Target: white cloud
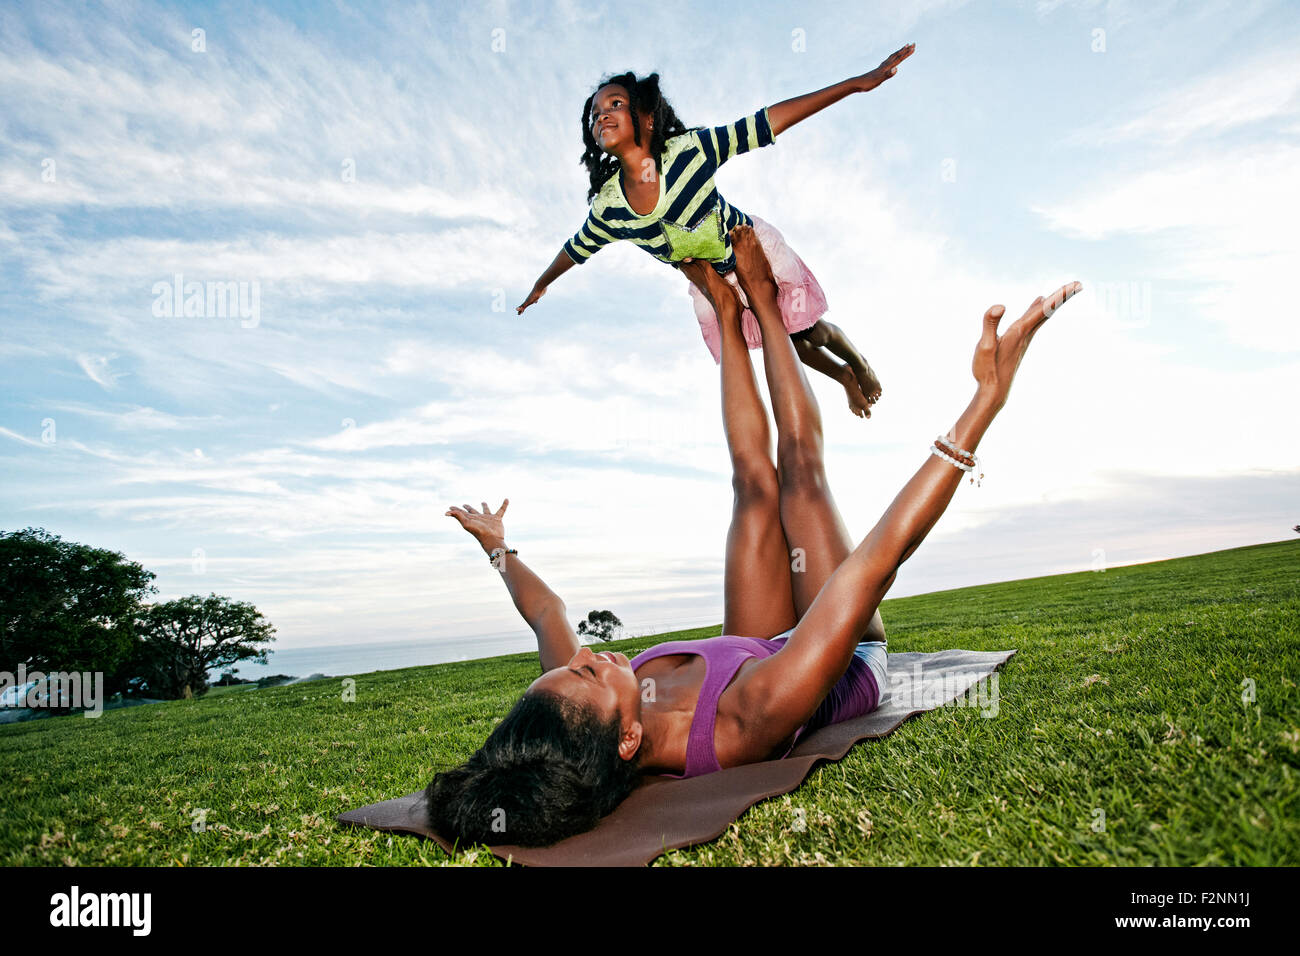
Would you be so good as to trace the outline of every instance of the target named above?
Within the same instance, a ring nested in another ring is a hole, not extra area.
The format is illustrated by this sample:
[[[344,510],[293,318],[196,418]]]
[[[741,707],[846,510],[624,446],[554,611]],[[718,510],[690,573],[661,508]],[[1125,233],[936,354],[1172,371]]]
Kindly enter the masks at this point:
[[[1139,139],[1150,139],[1165,145],[1174,145],[1194,136],[1214,136],[1241,127],[1295,116],[1300,109],[1300,70],[1296,69],[1294,47],[1289,47],[1255,55],[1244,61],[1229,61],[1226,68],[1207,74],[1197,75],[1181,86],[1149,96],[1137,115],[1117,123],[1091,126],[1071,133],[1070,141],[1078,145],[1097,146]]]
[[[8,428],[0,426],[0,433],[13,440],[34,447],[41,447],[42,443],[36,440],[23,435]]]
[[[135,405],[123,410],[110,410],[76,402],[56,402],[49,405],[50,410],[69,412],[101,421],[116,429],[123,430],[167,431],[198,428],[218,420],[221,416],[180,416],[160,411],[151,407]]]
[[[156,295],[149,291],[155,282],[173,282],[179,272],[187,284],[192,281],[259,281],[264,315],[270,309],[272,294],[319,295],[342,286],[408,286],[446,289],[476,285],[484,287],[484,310],[489,309],[492,287],[532,284],[531,268],[522,266],[533,246],[522,237],[491,226],[463,226],[422,233],[341,235],[303,238],[263,235],[255,239],[191,241],[134,238],[65,242],[57,250],[24,252],[29,271],[46,295],[76,299],[137,290],[135,302],[140,315],[148,316]],[[268,289],[270,283],[285,284]]]
[[[1300,193],[1293,184],[1300,148],[1271,145],[1192,157],[1094,186],[1071,200],[1035,209],[1055,231],[1099,242],[1129,235],[1144,236],[1162,253],[1147,268],[1157,270],[1141,280],[1183,293],[1199,313],[1222,325],[1223,334],[1236,345],[1273,352],[1300,351],[1300,330],[1286,280],[1300,261],[1300,237],[1291,225],[1300,215]]]
[[[1300,351],[1300,334],[1286,280],[1300,262],[1300,239],[1291,225],[1300,215],[1300,191],[1294,187],[1294,171],[1300,163],[1300,148],[1289,142],[1283,126],[1300,114],[1300,71],[1296,71],[1294,50],[1288,47],[1241,57],[1223,69],[1195,77],[1152,98],[1133,115],[1080,131],[1071,138],[1077,146],[1106,146],[1113,155],[1115,143],[1131,142],[1127,167],[1084,185],[1074,197],[1032,207],[1056,233],[1093,242],[1140,240],[1146,253],[1121,277],[1155,289],[1166,301],[1164,321],[1172,325],[1179,318],[1168,311],[1179,309],[1219,324],[1226,340],[1239,347],[1275,353]]]
[[[503,191],[490,186],[419,181],[438,177],[447,164],[410,164],[421,152],[443,158],[453,155],[460,138],[432,128],[421,98],[395,94],[393,73],[373,70],[368,61],[331,56],[327,48],[268,11],[255,11],[251,23],[211,29],[205,53],[189,50],[190,19],[173,11],[155,9],[122,15],[47,10],[42,20],[62,41],[57,61],[13,21],[0,64],[0,89],[5,91],[7,115],[19,129],[41,130],[41,136],[12,137],[8,164],[0,168],[0,203],[12,206],[176,208],[283,207],[298,216],[328,210],[367,217],[387,211],[416,216],[486,218],[509,225],[517,218]],[[434,64],[426,64],[415,86],[434,88],[424,71],[437,75]],[[44,160],[54,160],[54,182],[41,180]],[[343,182],[343,163],[352,160],[355,181]],[[133,16],[153,21],[135,27]]]
[[[710,623],[721,618],[721,554],[732,503],[714,365],[704,349],[681,278],[623,244],[569,274],[523,318],[491,312],[499,288],[510,310],[583,216],[574,126],[590,66],[557,61],[551,20],[503,7],[512,58],[485,62],[430,9],[388,16],[390,63],[337,55],[322,34],[257,12],[241,24],[212,19],[207,58],[191,57],[180,13],[154,9],[162,28],[124,26],[93,13],[32,13],[63,45],[51,55],[6,29],[0,73],[10,130],[29,129],[0,164],[0,236],[20,282],[15,293],[58,321],[12,323],[0,351],[6,365],[77,366],[121,403],[88,402],[56,376],[20,404],[87,418],[49,447],[9,427],[7,512],[144,540],[167,594],[217,589],[255,600],[282,629],[284,644],[520,629],[500,583],[472,541],[444,513],[447,504],[509,498],[511,539],[578,613],[610,605],[630,623]],[[1033,270],[1015,252],[991,269],[982,262],[985,226],[920,213],[907,166],[930,161],[906,132],[870,136],[854,123],[812,125],[758,157],[730,164],[718,179],[727,199],[777,225],[826,286],[836,320],[867,353],[885,383],[885,398],[869,423],[848,416],[839,387],[811,374],[823,410],[829,479],[854,539],[864,535],[970,397],[969,361],[985,306],[1001,300],[1011,313],[1070,278],[1087,286],[1036,340],[1009,406],[980,449],[988,473],[982,489],[965,487],[901,583],[923,590],[1069,566],[1091,526],[1106,525],[1107,554],[1159,555],[1189,529],[1215,544],[1243,543],[1274,519],[1254,508],[1260,495],[1231,474],[1294,465],[1287,447],[1300,364],[1283,358],[1229,370],[1182,357],[1179,314],[1155,311],[1140,328],[1091,295],[1099,284],[1130,276],[1126,241],[1152,244],[1130,269],[1156,287],[1156,302],[1219,318],[1238,345],[1295,348],[1286,284],[1297,150],[1285,142],[1202,151],[1199,139],[1287,118],[1289,80],[1272,67],[1251,90],[1221,92],[1195,84],[1152,99],[1093,136],[1113,144],[1193,144],[1139,172],[1097,181],[1037,210],[1062,243]],[[264,319],[257,329],[152,319],[150,285],[180,272],[190,279],[260,279]],[[890,8],[846,42],[892,35],[961,4],[912,3]],[[693,113],[749,109],[756,93],[740,83],[682,94]],[[610,41],[610,22],[573,13],[574,46]],[[1186,498],[1220,494],[1220,511],[1186,519]],[[759,68],[740,50],[725,65],[747,81]],[[484,14],[466,7],[455,29],[480,29]],[[40,159],[57,158],[57,182],[39,183]],[[1044,238],[1029,228],[1002,241],[1030,247]],[[346,157],[357,158],[357,183],[337,178]],[[195,547],[208,553],[204,577],[189,568]],[[1085,243],[1096,271],[1075,275]]]
[[[110,390],[114,388],[121,373],[114,372],[111,367],[111,362],[118,356],[114,355],[107,356],[86,354],[79,354],[76,358],[77,363],[85,374],[94,382],[104,388]]]

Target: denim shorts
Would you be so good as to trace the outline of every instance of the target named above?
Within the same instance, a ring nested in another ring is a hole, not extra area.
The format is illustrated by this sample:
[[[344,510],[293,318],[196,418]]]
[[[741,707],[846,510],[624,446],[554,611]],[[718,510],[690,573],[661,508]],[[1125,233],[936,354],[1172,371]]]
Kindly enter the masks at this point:
[[[865,661],[875,679],[879,695],[879,700],[883,703],[889,693],[889,688],[887,680],[887,646],[886,642],[865,641],[858,644],[853,653]]]
[[[876,682],[880,703],[884,701],[889,695],[887,676],[887,642],[864,641],[855,646],[854,654],[863,660],[871,671]],[[775,636],[771,640],[787,639],[794,633],[794,627]]]

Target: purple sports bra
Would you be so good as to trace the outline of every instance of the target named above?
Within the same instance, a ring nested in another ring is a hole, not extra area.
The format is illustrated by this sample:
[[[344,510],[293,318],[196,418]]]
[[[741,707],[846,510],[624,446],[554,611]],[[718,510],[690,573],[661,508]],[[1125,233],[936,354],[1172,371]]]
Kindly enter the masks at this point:
[[[752,657],[766,658],[778,652],[789,638],[766,639],[724,635],[719,637],[699,640],[667,642],[646,649],[629,662],[634,671],[643,663],[659,657],[678,654],[694,654],[705,658],[705,672],[688,739],[685,773],[681,774],[662,774],[667,777],[686,778],[723,770],[716,756],[714,733],[718,701],[742,664]],[[812,717],[797,730],[791,746],[782,757],[786,757],[806,732],[870,712],[879,702],[879,690],[870,669],[864,660],[855,653],[845,674],[829,693]]]

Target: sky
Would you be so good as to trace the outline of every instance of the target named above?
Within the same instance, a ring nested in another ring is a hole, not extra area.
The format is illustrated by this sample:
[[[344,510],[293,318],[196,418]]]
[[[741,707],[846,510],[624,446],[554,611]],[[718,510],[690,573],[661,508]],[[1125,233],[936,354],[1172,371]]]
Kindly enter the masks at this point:
[[[719,170],[717,185],[730,203],[775,225],[822,283],[833,320],[858,344],[881,378],[884,393],[870,421],[851,416],[839,385],[811,374],[823,414],[829,484],[854,540],[862,539],[974,393],[969,363],[985,308],[1002,302],[1013,319],[1037,296],[1077,278],[1085,287],[1036,337],[1005,409],[979,447],[985,481],[966,485],[895,582],[893,596],[1148,561],[1288,538],[1300,518],[1300,460],[1292,446],[1300,394],[1300,325],[1291,280],[1299,273],[1300,5],[1282,2],[1137,2],[661,3],[629,20],[625,4],[572,3],[304,4],[5,3],[0,11],[0,531],[31,527],[123,554],[156,573],[157,600],[212,592],[255,604],[277,628],[277,648],[508,634],[531,638],[484,553],[445,511],[451,504],[509,501],[507,539],[579,617],[607,607],[636,634],[721,621],[723,548],[732,500],[717,377],[680,274],[623,242],[560,278],[522,317],[513,310],[587,214],[580,108],[604,75],[653,71],[686,126],[716,125],[868,71],[909,41],[917,50],[880,89],[848,97]],[[215,295],[195,314],[173,309],[176,285]]]

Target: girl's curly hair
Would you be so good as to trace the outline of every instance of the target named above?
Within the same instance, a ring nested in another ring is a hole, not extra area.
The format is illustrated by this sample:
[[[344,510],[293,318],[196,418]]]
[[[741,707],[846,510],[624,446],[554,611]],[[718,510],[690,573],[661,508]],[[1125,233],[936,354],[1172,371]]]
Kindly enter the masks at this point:
[[[653,73],[639,81],[633,72],[605,77],[584,103],[582,118],[582,132],[585,149],[580,161],[589,170],[590,186],[587,198],[589,203],[603,185],[620,167],[618,158],[606,154],[597,143],[591,132],[593,118],[592,109],[596,93],[606,85],[615,84],[625,87],[629,94],[629,105],[635,143],[641,146],[640,119],[641,113],[649,113],[654,119],[649,148],[655,162],[657,173],[662,174],[659,163],[666,140],[687,130],[659,89],[659,73]]]
[[[618,754],[620,728],[617,716],[606,725],[591,711],[557,695],[540,692],[524,695],[466,764],[436,775],[425,791],[427,820],[445,838],[467,844],[543,846],[590,829],[633,791],[639,779],[639,753],[627,761]]]

